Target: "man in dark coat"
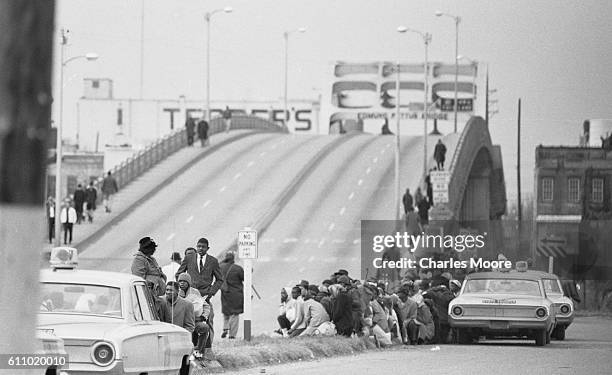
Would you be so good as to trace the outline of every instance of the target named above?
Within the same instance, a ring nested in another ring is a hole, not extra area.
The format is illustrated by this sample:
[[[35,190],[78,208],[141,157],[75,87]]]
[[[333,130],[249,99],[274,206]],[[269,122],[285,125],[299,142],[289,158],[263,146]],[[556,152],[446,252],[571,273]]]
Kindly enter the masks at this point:
[[[354,326],[353,322],[352,303],[352,299],[349,295],[345,287],[335,284],[329,287],[332,297],[332,309],[331,318],[336,327],[337,334],[348,337],[352,336]]]
[[[411,194],[409,189],[406,189],[406,191],[402,198],[404,209],[405,214],[407,214],[409,210],[409,209],[413,207],[413,198]]]
[[[93,184],[95,183],[91,180],[90,183],[86,190],[85,195],[86,207],[88,219],[89,223],[93,222],[93,213],[96,209],[97,191]]]
[[[195,129],[196,123],[195,125],[195,121],[189,114],[186,120],[185,124],[187,136],[187,140],[188,146],[192,146],[194,141]]]
[[[243,292],[244,272],[243,268],[235,263],[234,252],[228,252],[220,265],[221,274],[223,275],[223,284],[221,288],[221,297],[222,311],[224,318],[224,323],[223,332],[220,338],[225,338],[229,333],[229,339],[235,339],[238,331],[239,321],[239,314],[243,314]]]
[[[201,147],[206,147],[204,146],[209,145],[209,136],[208,138],[209,125],[204,116],[198,121],[197,125],[198,139],[199,137],[201,143]]]
[[[437,164],[437,166],[438,170],[442,170],[444,169],[444,165],[446,152],[446,146],[442,143],[441,139],[439,139],[434,149],[434,158]]]
[[[201,294],[211,306],[211,315],[214,316],[214,311],[213,306],[210,300],[217,292],[221,287],[223,283],[223,279],[218,260],[214,257],[207,254],[209,247],[209,241],[205,238],[200,238],[197,243],[196,249],[197,253],[186,255],[175,275],[176,280],[181,273],[186,272],[190,275],[193,283],[191,286],[198,290]],[[210,317],[209,322],[213,326],[212,317]]]
[[[103,201],[106,213],[110,213],[111,212],[113,197],[114,194],[118,192],[118,186],[116,181],[114,177],[112,176],[111,171],[108,171],[107,175],[104,179],[102,185]]]
[[[81,184],[78,184],[76,189],[74,193],[74,204],[77,215],[77,224],[80,224],[83,218],[83,207],[85,200],[86,197],[85,190],[83,189]]]

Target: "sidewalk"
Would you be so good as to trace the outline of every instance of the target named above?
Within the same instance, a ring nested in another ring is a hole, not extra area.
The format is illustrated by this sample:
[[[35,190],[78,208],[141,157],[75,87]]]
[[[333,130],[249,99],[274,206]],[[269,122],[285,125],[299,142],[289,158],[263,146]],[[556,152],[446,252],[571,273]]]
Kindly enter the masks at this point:
[[[111,213],[106,213],[101,202],[94,213],[93,223],[82,222],[80,225],[74,224],[73,239],[71,246],[81,250],[98,237],[109,227],[120,220],[141,203],[157,192],[164,184],[168,180],[181,173],[191,165],[208,154],[214,152],[225,145],[255,133],[253,130],[236,130],[229,133],[221,133],[210,136],[211,145],[203,148],[200,147],[200,142],[196,141],[193,147],[185,147],[175,153],[146,172],[115,194]],[[43,254],[50,252],[54,245],[45,240],[43,246]]]

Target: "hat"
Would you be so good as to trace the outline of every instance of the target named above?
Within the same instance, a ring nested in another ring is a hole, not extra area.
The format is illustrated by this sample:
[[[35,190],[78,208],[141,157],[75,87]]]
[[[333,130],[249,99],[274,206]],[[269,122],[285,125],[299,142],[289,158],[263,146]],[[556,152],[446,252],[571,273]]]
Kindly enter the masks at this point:
[[[344,269],[339,269],[338,271],[333,274],[336,275],[343,275],[348,276],[348,271]]]
[[[461,288],[461,282],[458,280],[451,280],[450,283],[451,285],[455,285],[457,288]]]
[[[338,278],[337,280],[339,284],[346,285],[350,285],[351,283],[349,276],[343,275],[339,277]]]
[[[178,282],[182,281],[186,281],[190,286],[192,283],[191,276],[186,272],[182,273],[181,273],[178,278]]]
[[[451,273],[447,272],[445,272],[441,274],[441,277],[446,279],[450,281],[453,278]]]
[[[139,250],[145,249],[156,248],[157,246],[157,244],[149,237],[144,237],[139,240]]]
[[[309,288],[309,282],[306,280],[301,280],[301,282],[297,285],[303,287],[307,289]]]
[[[322,285],[326,285],[328,286],[333,284],[335,283],[331,281],[333,280],[327,279],[322,281]]]
[[[319,288],[315,285],[309,285],[307,289],[315,295],[319,293]]]

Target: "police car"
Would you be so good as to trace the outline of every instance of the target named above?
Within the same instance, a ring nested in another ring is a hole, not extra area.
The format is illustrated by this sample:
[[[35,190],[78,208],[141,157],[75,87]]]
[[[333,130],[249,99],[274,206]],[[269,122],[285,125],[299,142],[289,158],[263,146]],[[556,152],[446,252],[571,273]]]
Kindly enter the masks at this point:
[[[550,342],[551,335],[556,323],[556,312],[554,304],[547,296],[544,283],[540,274],[523,268],[515,272],[479,272],[468,275],[463,284],[459,295],[449,305],[449,324],[456,329],[457,341],[464,344],[472,342],[482,336],[529,338],[535,340],[536,345],[543,346]]]
[[[557,275],[545,272],[533,271],[540,274],[547,297],[553,302],[555,310],[556,322],[556,326],[552,333],[552,338],[564,341],[566,328],[573,322],[574,316],[574,305],[571,299],[564,295],[560,279]]]
[[[154,298],[149,291],[143,279],[130,274],[76,269],[78,254],[75,248],[61,247],[52,249],[51,260],[52,269],[42,270],[40,274],[41,302],[38,315],[38,328],[49,330],[63,339],[69,362],[63,370],[69,374],[120,374],[135,373],[176,374],[189,372],[189,357],[192,351],[191,334],[183,328],[157,320]]]

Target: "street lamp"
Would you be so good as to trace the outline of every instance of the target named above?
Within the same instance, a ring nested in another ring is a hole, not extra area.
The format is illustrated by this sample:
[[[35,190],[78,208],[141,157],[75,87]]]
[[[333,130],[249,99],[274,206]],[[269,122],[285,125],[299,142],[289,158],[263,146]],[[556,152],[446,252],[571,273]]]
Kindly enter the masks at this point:
[[[207,121],[210,125],[211,116],[210,115],[210,26],[211,18],[214,14],[222,12],[229,13],[233,12],[233,8],[229,7],[226,7],[221,9],[216,9],[212,11],[205,14],[205,18],[207,31],[206,46],[206,106],[205,110]]]
[[[410,32],[418,34],[423,38],[425,55],[424,64],[424,94],[423,109],[424,113],[423,136],[424,137],[423,144],[423,182],[427,174],[427,149],[428,135],[427,131],[428,127],[427,125],[428,119],[428,85],[429,87],[428,78],[428,46],[431,41],[432,37],[430,33],[420,31],[403,26],[399,26],[397,29],[398,32],[403,33]]]
[[[82,55],[74,56],[64,60],[65,52],[65,47],[68,41],[67,30],[61,28],[61,40],[60,59],[61,63],[60,72],[59,103],[59,120],[56,127],[56,169],[55,192],[55,246],[61,246],[61,200],[62,202],[61,186],[62,174],[61,176],[62,154],[62,138],[63,116],[63,97],[64,75],[64,69],[66,65],[72,61],[83,58],[89,61],[97,60],[99,56],[95,53],[89,53]]]
[[[472,110],[475,115],[476,113],[476,106],[475,108],[476,100],[476,77],[477,73],[478,61],[463,55],[457,55],[457,60],[464,60],[468,62],[474,67],[474,71],[472,83],[472,97],[473,95],[472,104]]]
[[[437,10],[435,14],[438,17],[444,16],[452,18],[455,22],[455,55],[454,53],[455,59],[455,75],[454,98],[454,132],[457,133],[457,110],[458,108],[457,103],[457,96],[458,74],[458,60],[457,56],[459,55],[458,50],[458,44],[459,24],[461,21],[461,17],[446,13],[441,12]]]
[[[285,53],[284,70],[284,89],[283,104],[284,108],[283,115],[283,124],[286,130],[288,130],[287,122],[288,122],[287,116],[288,106],[288,41],[289,35],[296,32],[303,33],[306,31],[306,27],[300,27],[300,28],[284,32],[283,36],[284,36]],[[289,114],[289,119],[291,117]]]

